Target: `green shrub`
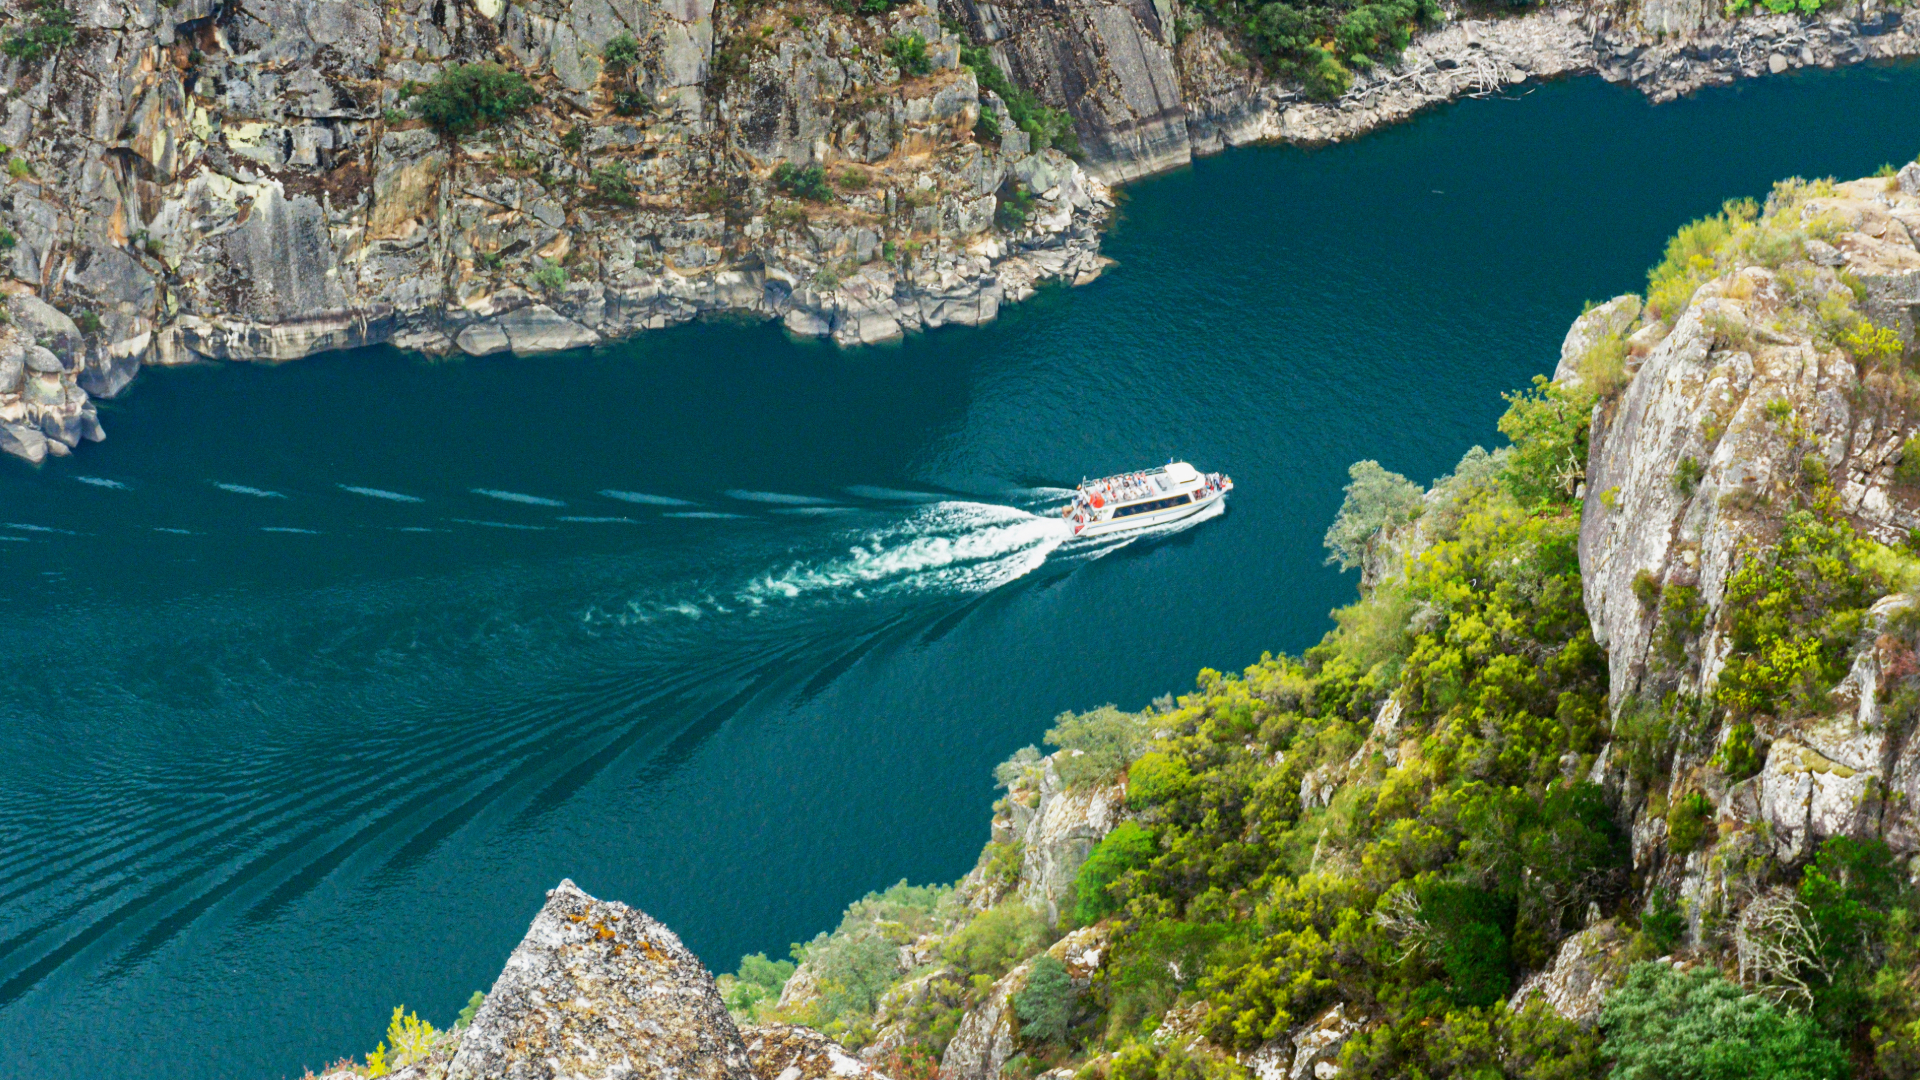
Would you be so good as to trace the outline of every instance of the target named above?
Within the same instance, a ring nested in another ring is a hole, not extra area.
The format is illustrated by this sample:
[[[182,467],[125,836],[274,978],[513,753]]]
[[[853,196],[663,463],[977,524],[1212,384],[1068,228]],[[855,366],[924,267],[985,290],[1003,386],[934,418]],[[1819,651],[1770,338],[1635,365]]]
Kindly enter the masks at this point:
[[[1920,486],[1920,433],[1908,438],[1903,445],[1900,457],[1894,469],[1894,479],[1900,484],[1912,486]]]
[[[637,199],[624,162],[614,161],[595,168],[590,177],[599,198],[614,205],[630,208],[637,205]]]
[[[717,982],[722,998],[731,1014],[740,1022],[751,1023],[757,1019],[756,1010],[764,1003],[777,1001],[786,983],[797,968],[792,961],[774,961],[762,953],[743,956],[736,973],[720,976]]]
[[[12,179],[22,179],[35,174],[30,162],[21,157],[11,157],[7,163],[7,172]]]
[[[484,991],[475,990],[457,1016],[455,1026],[459,1028],[470,1027],[479,1008],[484,1002],[487,995]]]
[[[1699,286],[1719,273],[1722,258],[1730,252],[1736,239],[1753,222],[1757,209],[1751,200],[1729,200],[1720,214],[1696,220],[1682,227],[1668,242],[1661,262],[1649,271],[1646,310],[1651,317],[1672,322],[1687,307]]]
[[[565,288],[569,281],[569,273],[562,264],[551,260],[542,259],[529,276],[529,283],[537,290],[547,293],[555,293]]]
[[[608,72],[617,76],[624,76],[640,58],[640,43],[629,33],[622,33],[608,41],[602,51],[602,57]]]
[[[1045,922],[1041,915],[1021,900],[1013,899],[982,913],[946,941],[942,952],[948,962],[966,973],[997,979],[1045,944]]]
[[[1705,466],[1690,454],[1680,459],[1671,480],[1671,484],[1674,491],[1684,497],[1691,497],[1705,473]]]
[[[1070,977],[1064,964],[1050,955],[1042,954],[1032,962],[1025,985],[1013,998],[1014,1009],[1020,1021],[1020,1037],[1030,1043],[1057,1043],[1064,1040],[1073,1011],[1076,994]]]
[[[1107,783],[1117,777],[1142,751],[1148,734],[1149,723],[1145,715],[1122,712],[1110,704],[1081,714],[1063,712],[1054,719],[1054,726],[1045,733],[1043,741],[1064,751],[1054,756],[1054,767],[1068,787],[1083,787]]]
[[[568,129],[560,138],[558,142],[561,148],[569,154],[578,154],[585,148],[586,126],[582,124],[576,124]]]
[[[1487,1007],[1504,998],[1512,982],[1510,932],[1516,918],[1512,902],[1486,890],[1452,882],[1434,882],[1418,889],[1419,906],[1430,932],[1428,948],[1444,975],[1445,992],[1458,1006]]]
[[[1644,611],[1654,610],[1660,598],[1661,586],[1658,577],[1644,567],[1636,571],[1631,581],[1631,589]]]
[[[538,101],[538,96],[532,85],[520,74],[490,62],[452,65],[442,70],[413,100],[412,105],[417,115],[446,135],[459,137],[518,116]]]
[[[933,71],[933,61],[927,51],[927,42],[919,33],[893,37],[886,42],[885,50],[888,56],[892,58],[903,74],[912,77],[926,76]]]
[[[1008,232],[1016,232],[1024,228],[1034,208],[1034,201],[1030,193],[1023,185],[1011,182],[1001,188],[996,197],[995,225]]]
[[[1377,461],[1363,460],[1351,464],[1343,502],[1322,542],[1330,553],[1325,560],[1328,565],[1336,565],[1343,571],[1362,566],[1373,540],[1384,531],[1409,522],[1418,515],[1422,507],[1423,488],[1400,474],[1385,470]]]
[[[1126,871],[1146,866],[1155,852],[1154,838],[1148,830],[1131,821],[1124,821],[1119,824],[1096,846],[1082,865],[1073,882],[1072,921],[1079,926],[1092,925],[1119,908],[1119,900],[1109,892],[1112,886]]]
[[[17,245],[18,241],[16,236],[9,230],[0,227],[0,252],[12,251]]]
[[[1074,157],[1081,155],[1071,115],[1042,105],[1032,93],[1015,85],[993,61],[987,46],[968,43],[961,46],[961,63],[975,73],[978,86],[997,95],[1004,103],[1015,126],[1029,134],[1035,151],[1056,147]],[[1003,194],[1002,205],[1007,201]]]
[[[849,905],[836,929],[794,947],[793,958],[808,965],[819,989],[818,997],[807,1004],[797,1020],[835,1037],[858,1042],[881,995],[904,974],[899,967],[899,948],[923,934],[944,929],[958,917],[952,909],[951,888],[912,886],[903,881],[882,892],[874,892]],[[772,973],[760,968],[755,977],[765,983]]]
[[[1731,617],[1730,653],[1715,690],[1715,699],[1743,716],[1789,707],[1809,707],[1844,676],[1850,653],[1864,620],[1866,606],[1882,593],[1869,570],[1860,563],[1860,541],[1845,520],[1824,518],[1809,510],[1790,513],[1778,541],[1749,550],[1727,584],[1725,606]]]
[[[30,64],[51,55],[72,42],[76,35],[72,15],[61,0],[33,0],[27,7],[22,25],[0,41],[0,52]]]
[[[1569,504],[1586,471],[1588,424],[1594,399],[1589,389],[1572,390],[1536,375],[1532,391],[1504,395],[1510,406],[1498,423],[1498,430],[1513,442],[1513,451],[1504,461],[1504,484],[1524,505]]]
[[[1669,848],[1675,855],[1683,855],[1696,849],[1712,839],[1712,831],[1708,826],[1712,823],[1714,806],[1704,793],[1694,791],[1683,796],[1672,804],[1666,818],[1668,830]]]
[[[1671,954],[1683,940],[1687,925],[1686,916],[1667,889],[1662,888],[1655,890],[1641,918],[1641,929],[1647,936],[1657,955]]]
[[[103,323],[100,317],[94,312],[90,310],[81,310],[72,315],[73,320],[82,335],[90,337],[99,334],[103,328]]]
[[[797,167],[786,161],[775,165],[770,177],[773,188],[797,198],[820,202],[832,201],[833,193],[828,184],[824,168],[818,165]]]
[[[997,144],[1001,140],[1002,134],[997,113],[983,105],[973,130],[976,142]]]
[[[1668,965],[1643,962],[1630,969],[1624,985],[1607,1001],[1600,1018],[1604,1053],[1614,1062],[1609,1080],[1841,1080],[1848,1076],[1847,1060],[1838,1046],[1822,1034],[1813,1019],[1784,1010],[1742,990],[1711,968],[1701,967],[1683,973]]]

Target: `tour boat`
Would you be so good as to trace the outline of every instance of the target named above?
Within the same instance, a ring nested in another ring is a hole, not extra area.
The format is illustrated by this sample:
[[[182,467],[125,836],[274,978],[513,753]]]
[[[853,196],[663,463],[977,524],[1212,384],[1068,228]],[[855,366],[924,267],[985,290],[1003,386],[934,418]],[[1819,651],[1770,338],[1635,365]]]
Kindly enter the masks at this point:
[[[1218,473],[1202,474],[1185,462],[1171,461],[1163,467],[1081,482],[1063,513],[1075,536],[1097,536],[1143,529],[1187,518],[1223,500],[1233,486],[1230,478]]]

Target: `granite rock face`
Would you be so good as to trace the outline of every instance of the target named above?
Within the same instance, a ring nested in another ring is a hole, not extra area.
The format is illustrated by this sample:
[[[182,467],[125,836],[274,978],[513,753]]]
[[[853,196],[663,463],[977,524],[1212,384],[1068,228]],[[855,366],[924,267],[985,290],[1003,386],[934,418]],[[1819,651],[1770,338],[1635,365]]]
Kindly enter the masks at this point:
[[[794,1025],[775,1024],[748,1028],[742,1032],[755,1080],[887,1080],[886,1076],[824,1034],[809,1028]]]
[[[77,41],[43,62],[4,59],[0,136],[24,170],[0,197],[0,224],[16,238],[4,257],[24,324],[75,365],[70,384],[97,398],[119,393],[140,368],[206,358],[268,362],[384,342],[433,353],[561,352],[723,310],[782,320],[792,332],[860,345],[949,324],[979,324],[1050,277],[1085,283],[1101,272],[1097,230],[1112,204],[1104,183],[1058,152],[1033,154],[1022,134],[983,144],[973,131],[985,102],[952,34],[918,4],[876,18],[827,14],[795,27],[786,10],[716,11],[711,0],[250,0],[165,6],[105,0],[82,11]],[[453,141],[411,118],[405,94],[455,63],[495,61],[531,79],[541,99],[526,117]],[[917,35],[928,43],[928,71],[902,72],[887,43]],[[14,417],[0,448],[43,457],[35,420]],[[822,167],[825,182],[803,191],[773,182],[776,164]],[[638,44],[633,65],[610,71],[601,52],[623,34]],[[91,428],[67,417],[52,436],[64,449]],[[1032,209],[1010,216],[996,212],[1016,192]]]
[[[1824,324],[1821,305],[1855,305],[1899,353],[1913,348],[1920,293],[1920,200],[1894,176],[1775,193],[1786,228],[1801,230],[1777,265],[1748,265],[1701,285],[1682,309],[1628,328],[1615,323],[1574,328],[1584,342],[1608,338],[1622,350],[1625,388],[1602,399],[1592,418],[1579,548],[1585,602],[1595,638],[1609,655],[1610,695],[1615,713],[1658,708],[1670,695],[1709,703],[1733,652],[1730,583],[1744,564],[1779,543],[1788,514],[1816,487],[1825,506],[1865,536],[1900,548],[1920,522],[1920,495],[1894,475],[1913,431],[1906,411],[1884,406],[1899,391],[1885,372],[1851,354]],[[1830,836],[1882,837],[1903,861],[1920,852],[1920,738],[1882,710],[1917,669],[1912,644],[1890,625],[1914,600],[1896,590],[1867,611],[1844,679],[1807,705],[1734,716],[1719,708],[1716,722],[1679,744],[1671,770],[1648,783],[1609,747],[1591,773],[1615,792],[1631,821],[1632,861],[1640,879],[1685,901],[1696,936],[1707,918],[1732,919],[1763,885],[1739,870],[1756,856],[1790,866],[1804,861]],[[1697,793],[1713,807],[1704,844],[1674,851],[1663,809]],[[1725,752],[1736,738],[1753,748],[1754,766],[1734,773]]]
[[[669,929],[623,904],[596,900],[566,880],[555,888],[485,999],[446,1071],[449,1080],[513,1077],[518,1080],[675,1076],[696,1080],[755,1080],[746,1048],[708,972]]]

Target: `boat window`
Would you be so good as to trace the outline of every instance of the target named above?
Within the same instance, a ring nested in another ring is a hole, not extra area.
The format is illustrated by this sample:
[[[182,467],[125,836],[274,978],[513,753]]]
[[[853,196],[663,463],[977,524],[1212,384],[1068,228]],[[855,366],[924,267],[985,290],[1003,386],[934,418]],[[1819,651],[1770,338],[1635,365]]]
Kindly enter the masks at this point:
[[[1192,501],[1190,495],[1181,495],[1122,507],[1114,512],[1114,518],[1129,516],[1161,510],[1188,503]]]

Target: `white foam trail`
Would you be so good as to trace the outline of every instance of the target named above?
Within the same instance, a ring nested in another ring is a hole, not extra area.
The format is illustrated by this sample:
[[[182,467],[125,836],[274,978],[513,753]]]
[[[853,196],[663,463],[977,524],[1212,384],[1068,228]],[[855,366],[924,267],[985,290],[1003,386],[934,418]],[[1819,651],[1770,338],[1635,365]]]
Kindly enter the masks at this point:
[[[201,535],[191,530],[168,527],[152,527],[152,531],[163,533],[178,535]]]
[[[263,498],[271,498],[282,499],[287,498],[284,494],[277,492],[245,485],[217,482],[212,482],[216,488],[231,493]]]
[[[5,536],[0,536],[0,542],[20,542],[31,543],[32,541],[25,537]]]
[[[3,527],[24,532],[53,534],[74,535],[71,531],[47,526],[21,523],[5,523]]]
[[[589,524],[610,523],[618,523],[637,524],[633,518],[624,517],[587,516],[558,516],[556,520],[569,523],[585,523]]]
[[[882,501],[911,502],[938,502],[944,497],[937,494],[864,485],[853,485],[844,489],[847,493],[857,497]]]
[[[682,512],[666,513],[661,516],[667,518],[697,520],[739,520],[744,519],[744,515],[718,512],[696,511],[692,512]]]
[[[72,478],[79,482],[93,486],[117,490],[128,490],[128,485],[122,482],[106,478],[81,475],[77,475]]]
[[[837,506],[803,506],[801,507],[789,507],[774,509],[772,513],[787,515],[798,515],[807,516],[830,515],[856,512],[854,508]]]
[[[339,484],[340,488],[347,492],[373,498],[396,502],[409,503],[420,503],[425,501],[417,497],[387,490],[367,487]]]
[[[754,604],[817,593],[846,591],[861,597],[872,591],[915,590],[986,591],[1014,580],[1043,565],[1049,553],[1070,537],[1070,528],[1060,519],[1033,515],[1013,507],[950,501],[922,509],[902,524],[871,532],[844,557],[821,563],[796,563],[780,574],[769,574],[750,582],[740,595],[743,601]]]
[[[691,506],[696,504],[687,500],[635,492],[609,489],[598,492],[602,496],[622,501],[644,505],[663,506]]]
[[[549,531],[548,527],[535,525],[508,523],[485,520],[456,518],[451,520],[460,523],[492,528],[522,531]]]
[[[833,500],[800,495],[735,489],[724,491],[725,496],[741,501],[792,506],[833,506]]]
[[[433,528],[413,526],[415,527],[401,527],[394,531],[398,531],[408,533],[435,533],[447,531]]]
[[[304,528],[263,526],[260,531],[274,533],[309,535],[321,535],[318,531]]]
[[[526,494],[494,489],[471,489],[472,493],[499,500],[537,506],[562,507],[566,505],[564,501]]]

